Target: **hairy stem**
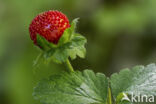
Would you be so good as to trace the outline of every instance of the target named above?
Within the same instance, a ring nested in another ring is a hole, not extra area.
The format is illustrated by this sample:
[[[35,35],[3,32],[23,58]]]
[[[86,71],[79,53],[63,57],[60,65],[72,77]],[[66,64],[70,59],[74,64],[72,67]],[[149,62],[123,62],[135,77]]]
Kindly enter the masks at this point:
[[[68,58],[65,63],[66,66],[69,72],[74,72],[74,70]]]

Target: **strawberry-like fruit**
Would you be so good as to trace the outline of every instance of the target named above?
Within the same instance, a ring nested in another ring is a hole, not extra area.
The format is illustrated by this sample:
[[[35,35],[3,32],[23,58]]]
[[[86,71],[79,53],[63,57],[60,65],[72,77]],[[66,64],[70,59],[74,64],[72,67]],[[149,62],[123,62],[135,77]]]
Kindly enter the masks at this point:
[[[54,11],[50,10],[51,11],[47,11],[40,14],[35,17],[32,21],[32,22],[29,27],[30,36],[32,40],[33,40],[36,45],[37,45],[37,34],[43,36],[46,40],[55,44],[57,44],[65,29],[70,27],[69,21],[67,17],[62,13],[58,11]]]

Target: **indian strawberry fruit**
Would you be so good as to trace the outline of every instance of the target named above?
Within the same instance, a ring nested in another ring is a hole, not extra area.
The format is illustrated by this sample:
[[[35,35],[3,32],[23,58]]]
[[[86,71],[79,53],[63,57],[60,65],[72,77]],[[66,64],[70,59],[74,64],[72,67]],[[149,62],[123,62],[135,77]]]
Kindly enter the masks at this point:
[[[51,11],[47,11],[40,14],[35,17],[32,21],[29,27],[30,36],[32,40],[33,40],[36,45],[37,45],[37,34],[43,36],[46,40],[55,44],[57,44],[65,29],[70,27],[69,21],[67,17],[62,13],[58,11],[54,11],[50,10]]]

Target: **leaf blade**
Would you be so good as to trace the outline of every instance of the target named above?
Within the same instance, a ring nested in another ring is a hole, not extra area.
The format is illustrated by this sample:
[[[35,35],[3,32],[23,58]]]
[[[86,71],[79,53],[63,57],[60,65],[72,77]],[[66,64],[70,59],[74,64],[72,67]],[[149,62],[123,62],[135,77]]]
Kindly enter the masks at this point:
[[[120,73],[118,74],[116,73],[112,75],[110,79],[112,90],[112,92],[115,98],[117,98],[118,97],[120,93],[126,93],[130,95],[133,93],[135,95],[151,95],[156,96],[156,68],[155,64],[152,64],[148,65],[146,67],[142,66],[137,66],[131,69],[132,70],[127,69],[120,71]]]
[[[103,74],[99,73],[95,74],[94,72],[89,70],[86,70],[81,73],[82,72],[76,72],[69,74],[70,73],[65,73],[61,75],[57,76],[53,76],[48,80],[41,81],[36,88],[35,87],[34,94],[35,98],[40,100],[42,103],[51,104],[105,104],[107,96],[108,82],[107,78]]]

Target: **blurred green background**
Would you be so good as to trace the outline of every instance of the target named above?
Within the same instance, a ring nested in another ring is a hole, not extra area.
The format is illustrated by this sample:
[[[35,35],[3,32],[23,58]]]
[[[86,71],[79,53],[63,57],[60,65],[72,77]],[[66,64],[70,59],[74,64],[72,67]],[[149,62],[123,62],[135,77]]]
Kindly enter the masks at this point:
[[[77,59],[71,62],[75,69],[79,70],[88,69],[92,69],[96,72],[102,72],[109,76],[114,72],[119,72],[119,70],[125,68],[134,66],[139,64],[143,64],[145,65],[149,63],[156,62],[156,0],[0,0],[0,104],[39,104],[38,101],[33,100],[32,94],[33,88],[40,79],[47,77],[52,74],[58,73],[62,70],[64,70],[63,66],[52,63],[46,65],[42,60],[37,67],[33,68],[33,62],[36,58],[39,53],[39,49],[35,47],[30,39],[28,29],[29,25],[31,21],[38,13],[49,10],[57,10],[61,11],[69,17],[70,21],[75,18],[80,17],[80,21],[78,24],[77,31],[87,37],[88,42],[86,46],[87,48],[87,55],[85,59]]]

